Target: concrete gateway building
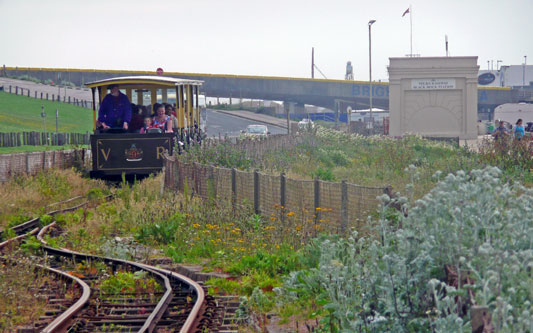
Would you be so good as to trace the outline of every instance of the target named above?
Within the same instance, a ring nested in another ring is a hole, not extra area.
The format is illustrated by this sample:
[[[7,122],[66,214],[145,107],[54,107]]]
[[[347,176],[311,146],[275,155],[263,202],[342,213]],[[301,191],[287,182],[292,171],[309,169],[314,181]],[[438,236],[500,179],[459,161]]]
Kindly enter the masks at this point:
[[[477,64],[477,57],[421,57],[417,58],[390,58],[390,64],[388,68],[390,81],[389,88],[390,136],[400,136],[408,134],[416,134],[429,137],[435,137],[467,139],[477,139],[477,105],[478,101],[477,90],[479,66]]]

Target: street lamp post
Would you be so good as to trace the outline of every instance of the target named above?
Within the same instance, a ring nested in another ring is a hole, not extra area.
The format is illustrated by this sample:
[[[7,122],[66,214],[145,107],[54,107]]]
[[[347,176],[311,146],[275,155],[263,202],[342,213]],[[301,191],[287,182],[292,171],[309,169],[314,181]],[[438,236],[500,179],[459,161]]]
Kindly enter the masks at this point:
[[[526,68],[527,60],[527,56],[524,56],[524,66],[522,68],[522,87],[525,87],[526,85]]]
[[[373,116],[372,112],[373,102],[372,79],[372,75],[371,48],[371,28],[372,24],[376,22],[376,20],[371,20],[368,22],[369,32],[369,102],[370,124],[370,134],[373,134]]]

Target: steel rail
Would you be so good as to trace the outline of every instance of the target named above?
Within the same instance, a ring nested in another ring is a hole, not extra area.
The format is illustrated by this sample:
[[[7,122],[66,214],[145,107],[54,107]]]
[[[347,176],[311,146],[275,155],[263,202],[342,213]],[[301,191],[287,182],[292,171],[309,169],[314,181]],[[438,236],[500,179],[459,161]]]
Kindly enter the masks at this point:
[[[14,231],[19,234],[24,231],[34,227],[38,226],[41,217],[37,217],[17,225],[10,228]],[[90,202],[89,201],[86,201],[74,206],[66,208],[54,210],[44,214],[47,215],[54,216],[55,214],[73,211],[86,205]],[[77,196],[66,200],[62,201],[51,204],[50,206],[67,203],[73,201],[77,199],[83,198],[83,196]],[[104,197],[105,200],[109,200],[113,197],[113,193]],[[5,230],[0,230],[0,236],[1,238]]]
[[[89,300],[91,292],[90,287],[83,281],[77,277],[53,268],[37,264],[37,266],[41,268],[52,272],[60,276],[64,279],[69,279],[73,280],[81,286],[83,291],[81,296],[76,303],[71,306],[59,316],[44,328],[41,332],[45,333],[60,332],[66,332],[72,318],[75,315],[86,305]]]
[[[51,228],[57,224],[54,222],[41,229],[37,237],[40,242],[44,245],[43,249],[48,252],[64,256],[67,255],[73,257],[81,257],[86,259],[101,260],[105,262],[112,262],[124,265],[129,265],[148,272],[159,280],[165,287],[166,291],[159,302],[138,332],[152,332],[158,321],[167,309],[172,299],[172,289],[168,277],[161,273],[154,267],[149,266],[138,263],[125,260],[111,258],[85,254],[63,248],[57,249],[49,247],[43,236]]]
[[[45,206],[46,207],[51,207],[53,206],[62,204],[70,202],[78,199],[84,197],[80,195],[81,196],[76,196],[66,200],[53,203]]]
[[[0,250],[9,244],[18,240],[26,237],[30,235],[36,234],[39,230],[39,228],[35,228],[29,232],[18,236],[7,240],[1,243],[0,244]]]
[[[205,303],[205,293],[201,285],[189,278],[185,276],[178,273],[161,268],[151,266],[144,264],[139,264],[146,267],[150,267],[155,270],[165,274],[169,275],[178,280],[193,287],[197,294],[197,299],[195,304],[183,326],[180,330],[180,333],[186,333],[190,332],[194,329],[197,324],[195,321],[202,315],[202,308]]]
[[[37,227],[40,221],[40,217],[37,217],[32,219],[12,227],[8,229],[10,229],[14,231],[19,234],[31,228]],[[86,201],[82,203],[72,207],[61,209],[56,210],[45,213],[47,215],[48,215],[52,216],[56,214],[75,210],[87,204],[88,202]],[[2,236],[5,231],[0,231],[0,236]]]

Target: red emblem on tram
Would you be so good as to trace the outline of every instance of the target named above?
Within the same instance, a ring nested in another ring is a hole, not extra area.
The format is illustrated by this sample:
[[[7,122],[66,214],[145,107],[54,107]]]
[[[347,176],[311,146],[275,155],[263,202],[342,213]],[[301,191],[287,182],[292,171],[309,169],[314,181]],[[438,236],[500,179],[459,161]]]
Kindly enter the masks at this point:
[[[126,159],[128,162],[132,162],[141,161],[143,156],[143,152],[142,150],[137,148],[135,144],[132,144],[131,147],[125,150],[125,155]]]

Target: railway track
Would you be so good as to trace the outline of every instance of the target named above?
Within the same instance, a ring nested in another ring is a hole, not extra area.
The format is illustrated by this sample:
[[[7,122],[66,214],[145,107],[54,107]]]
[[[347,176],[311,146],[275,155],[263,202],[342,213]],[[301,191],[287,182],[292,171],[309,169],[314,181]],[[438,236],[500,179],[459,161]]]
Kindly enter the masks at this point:
[[[5,239],[4,241],[0,242],[0,249],[7,247],[10,243],[15,243],[28,236],[37,234],[40,229],[41,222],[41,218],[37,217],[29,220],[25,222],[12,227],[7,230],[0,230],[0,240]],[[57,214],[73,211],[85,206],[90,202],[83,200],[83,202],[73,206],[65,208],[59,208],[48,212],[46,215],[53,216]],[[85,199],[81,196],[77,196],[67,200],[58,202],[51,204],[46,207],[60,207],[63,205],[68,204],[74,201]],[[15,237],[8,238],[7,236],[14,233]],[[107,196],[106,199],[110,198],[112,196]]]
[[[66,249],[51,248],[46,242],[43,236],[58,227],[55,222],[41,228],[39,217],[11,228],[16,236],[0,244],[0,249],[25,237],[37,234],[37,238],[42,244],[42,249],[46,254],[41,260],[39,267],[56,276],[60,284],[73,286],[74,291],[59,293],[53,285],[41,292],[48,302],[45,314],[34,323],[31,329],[43,332],[92,332],[107,331],[150,332],[230,332],[235,330],[226,330],[224,319],[224,303],[206,295],[204,288],[194,281],[178,273],[140,263],[80,253]],[[109,293],[101,288],[103,280],[118,273],[141,275],[147,281],[156,281],[158,288],[136,292]],[[57,209],[46,214],[52,216],[61,213],[75,210],[87,205],[87,200],[73,206]],[[84,198],[76,197],[47,207],[61,206]],[[100,271],[86,268],[91,265],[100,267]]]
[[[159,291],[131,295],[127,294],[110,294],[103,292],[98,286],[99,277],[95,274],[83,275],[82,279],[91,284],[93,291],[89,300],[82,306],[72,311],[72,316],[67,319],[73,323],[69,327],[69,331],[84,332],[93,332],[106,330],[135,332],[173,332],[177,331],[186,332],[205,331],[202,326],[207,329],[211,323],[207,319],[199,317],[205,311],[206,303],[204,290],[199,284],[179,274],[144,264],[123,260],[84,254],[65,249],[50,248],[42,236],[57,225],[52,223],[41,230],[37,238],[43,243],[43,249],[49,256],[51,265],[66,270],[72,270],[77,263],[104,263],[113,272],[143,272],[156,280],[163,288]]]

